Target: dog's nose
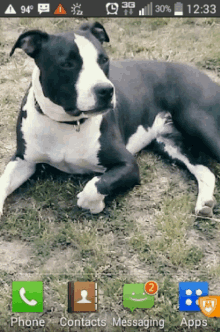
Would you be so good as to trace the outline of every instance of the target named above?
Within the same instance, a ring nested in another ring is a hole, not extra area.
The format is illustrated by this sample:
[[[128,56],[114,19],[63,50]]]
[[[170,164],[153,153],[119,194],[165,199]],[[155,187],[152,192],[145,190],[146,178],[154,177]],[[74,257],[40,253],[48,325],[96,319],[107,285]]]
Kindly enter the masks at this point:
[[[104,101],[108,101],[112,98],[114,90],[114,89],[111,85],[107,84],[103,85],[105,84],[100,84],[95,86],[94,91],[95,93],[98,98],[98,99],[102,99]]]

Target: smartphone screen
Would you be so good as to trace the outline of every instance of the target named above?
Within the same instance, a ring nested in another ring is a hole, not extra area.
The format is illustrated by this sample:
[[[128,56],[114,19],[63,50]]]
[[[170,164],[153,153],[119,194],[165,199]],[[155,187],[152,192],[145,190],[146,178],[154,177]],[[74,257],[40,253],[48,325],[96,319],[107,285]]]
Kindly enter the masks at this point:
[[[0,331],[202,331],[217,332],[220,328],[220,253],[219,167],[220,71],[220,22],[217,3],[143,2],[69,3],[38,3],[24,2],[2,3],[0,23],[0,173],[0,213]]]

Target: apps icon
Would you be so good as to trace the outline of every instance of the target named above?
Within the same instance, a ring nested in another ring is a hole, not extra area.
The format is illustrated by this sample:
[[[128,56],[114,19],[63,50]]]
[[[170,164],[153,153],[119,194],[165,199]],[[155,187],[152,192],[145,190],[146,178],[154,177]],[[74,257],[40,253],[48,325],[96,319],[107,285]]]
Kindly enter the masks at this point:
[[[208,282],[180,282],[179,285],[179,310],[182,311],[200,311],[199,302],[199,297],[206,296],[208,295]]]
[[[68,285],[68,311],[69,313],[76,312],[93,312],[97,311],[97,283],[93,282],[69,282]]]
[[[43,282],[27,281],[14,281],[12,284],[12,312],[43,312]]]
[[[153,307],[154,303],[154,296],[152,295],[147,294],[145,290],[145,284],[139,283],[135,284],[125,284],[123,287],[123,306],[129,308],[132,312],[137,308],[147,309]]]

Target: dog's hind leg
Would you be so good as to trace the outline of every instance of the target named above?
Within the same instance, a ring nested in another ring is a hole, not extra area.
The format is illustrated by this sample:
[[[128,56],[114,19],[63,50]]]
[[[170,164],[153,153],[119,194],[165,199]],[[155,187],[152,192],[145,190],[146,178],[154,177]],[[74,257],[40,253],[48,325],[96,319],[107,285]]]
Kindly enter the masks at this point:
[[[36,164],[28,162],[18,157],[14,157],[8,164],[5,169],[5,170],[0,179],[0,216],[2,215],[4,202],[7,197],[8,196],[16,189],[26,181],[30,176],[34,174],[36,168]]]
[[[160,151],[171,159],[179,162],[185,165],[190,172],[194,175],[198,183],[198,196],[195,209],[195,213],[198,215],[208,216],[208,217],[212,216],[212,211],[215,204],[215,199],[213,195],[215,186],[215,177],[213,173],[205,166],[201,164],[197,164],[194,158],[190,154],[183,142],[183,138],[180,132],[179,132],[171,125],[169,126],[173,128],[173,133],[171,133],[169,129],[169,134],[164,133],[160,135],[156,138],[156,144]]]
[[[220,125],[219,110],[214,111],[210,112],[200,109],[196,106],[191,106],[182,112],[172,115],[172,117],[175,127],[181,132],[184,137],[186,136],[189,140],[197,141],[198,146],[199,144],[199,149],[204,151],[210,156],[217,160],[220,164]],[[216,108],[220,107],[220,104],[212,106]]]

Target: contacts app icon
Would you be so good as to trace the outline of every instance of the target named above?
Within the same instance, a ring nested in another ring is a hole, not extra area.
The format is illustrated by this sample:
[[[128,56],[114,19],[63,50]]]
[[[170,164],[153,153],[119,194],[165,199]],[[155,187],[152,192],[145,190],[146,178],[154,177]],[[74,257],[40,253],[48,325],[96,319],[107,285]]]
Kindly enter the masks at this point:
[[[68,312],[92,312],[97,311],[97,283],[93,282],[69,282],[68,285]]]

